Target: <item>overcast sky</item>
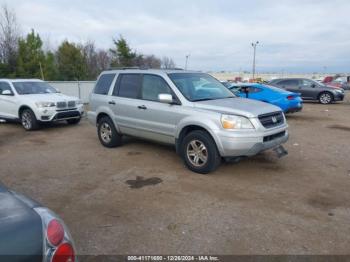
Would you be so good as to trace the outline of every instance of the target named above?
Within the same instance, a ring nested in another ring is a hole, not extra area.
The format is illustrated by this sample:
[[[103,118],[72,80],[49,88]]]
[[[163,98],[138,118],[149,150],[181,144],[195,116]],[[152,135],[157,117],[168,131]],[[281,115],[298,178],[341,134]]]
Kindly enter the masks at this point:
[[[132,48],[141,53],[172,57],[180,68],[185,64],[185,55],[190,54],[189,68],[200,70],[227,70],[231,71],[251,70],[253,49],[250,45],[252,41],[260,41],[257,50],[257,72],[275,71],[304,72],[350,72],[350,0],[312,0],[308,1],[286,0],[237,1],[227,0],[128,0],[102,0],[98,1],[84,0],[0,0],[1,4],[5,3],[16,12],[23,34],[34,28],[46,42],[49,38],[50,46],[56,47],[59,42],[65,39],[77,42],[94,41],[98,47],[107,48],[112,47],[112,38],[121,34],[127,39]]]

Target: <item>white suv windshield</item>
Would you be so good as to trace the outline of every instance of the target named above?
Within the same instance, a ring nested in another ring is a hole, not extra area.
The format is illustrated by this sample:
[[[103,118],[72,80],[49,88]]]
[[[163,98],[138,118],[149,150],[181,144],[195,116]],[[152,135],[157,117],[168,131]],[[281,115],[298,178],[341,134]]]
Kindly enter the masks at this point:
[[[167,74],[180,91],[188,100],[193,102],[197,101],[212,100],[228,98],[235,97],[225,86],[213,77],[207,74],[203,73],[173,73]]]
[[[13,82],[13,84],[16,90],[19,95],[34,94],[40,94],[57,93],[57,90],[48,84],[44,82]]]

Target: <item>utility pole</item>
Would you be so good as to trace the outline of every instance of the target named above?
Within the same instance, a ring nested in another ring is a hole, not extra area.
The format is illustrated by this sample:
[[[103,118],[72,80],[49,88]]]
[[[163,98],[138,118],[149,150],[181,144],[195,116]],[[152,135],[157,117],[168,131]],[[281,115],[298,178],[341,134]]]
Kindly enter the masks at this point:
[[[190,54],[189,54],[187,55],[186,56],[185,69],[186,70],[187,70],[188,64],[188,60],[190,56]]]
[[[253,57],[253,77],[251,78],[255,79],[255,75],[256,59],[256,48],[259,43],[259,41],[254,42],[256,43],[251,43],[252,46],[254,50]]]

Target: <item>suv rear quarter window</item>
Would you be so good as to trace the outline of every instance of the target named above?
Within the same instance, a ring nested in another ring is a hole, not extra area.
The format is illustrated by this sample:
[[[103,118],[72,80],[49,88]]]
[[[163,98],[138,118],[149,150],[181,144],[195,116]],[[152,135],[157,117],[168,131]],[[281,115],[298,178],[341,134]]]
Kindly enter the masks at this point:
[[[95,94],[106,95],[108,94],[110,87],[114,79],[115,75],[116,74],[104,74],[102,75],[101,75],[95,87],[94,92]]]

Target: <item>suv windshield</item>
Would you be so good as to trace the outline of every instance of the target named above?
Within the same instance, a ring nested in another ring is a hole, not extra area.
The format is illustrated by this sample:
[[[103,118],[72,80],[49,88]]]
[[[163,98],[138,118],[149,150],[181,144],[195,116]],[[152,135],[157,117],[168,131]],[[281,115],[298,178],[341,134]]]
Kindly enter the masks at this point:
[[[180,91],[188,100],[193,102],[197,101],[212,100],[220,99],[229,98],[235,97],[225,86],[213,77],[207,74],[203,73],[170,73],[172,74],[167,74]]]
[[[52,87],[48,84],[44,82],[13,82],[13,84],[16,90],[19,95],[34,94],[40,94],[57,93],[58,91],[56,89]]]

